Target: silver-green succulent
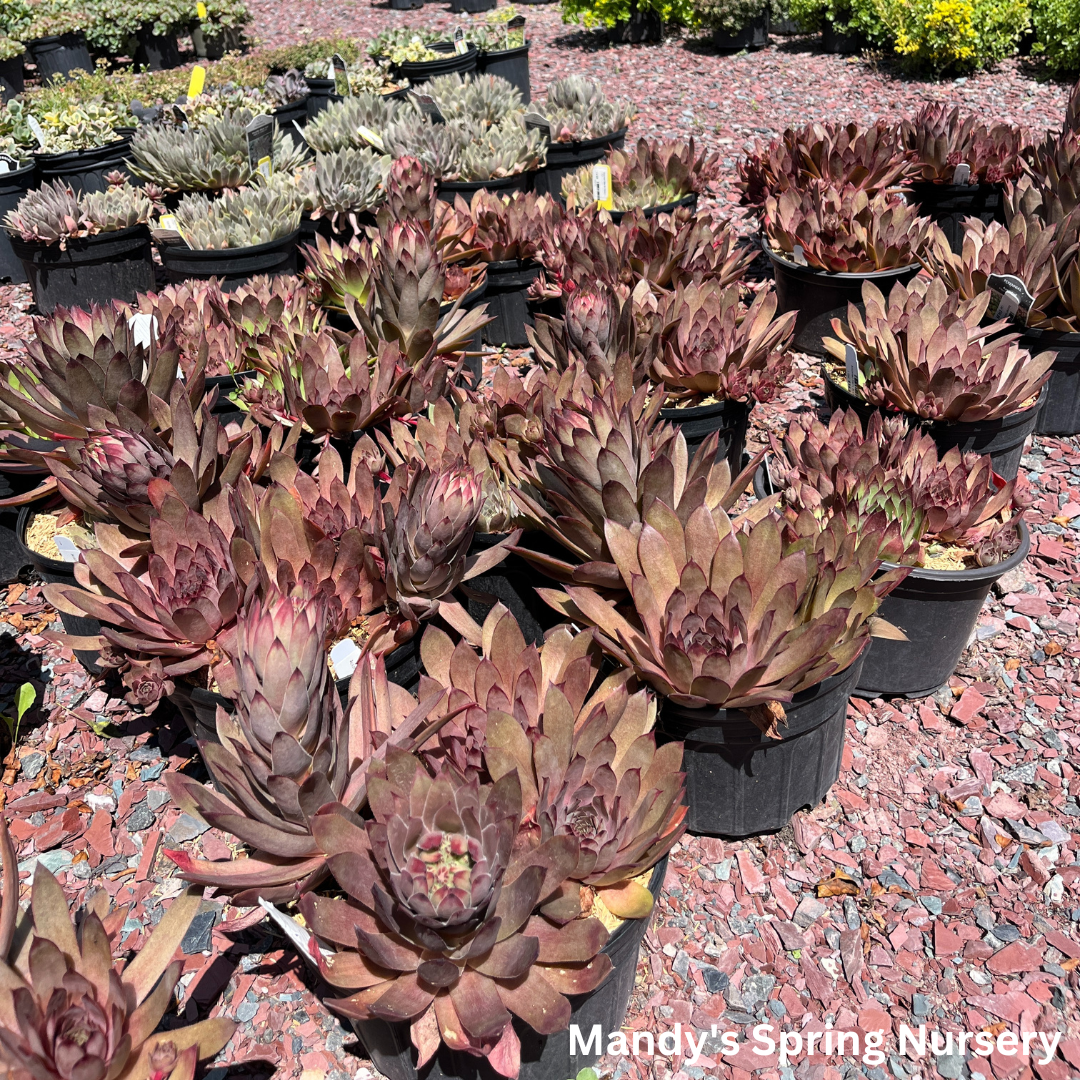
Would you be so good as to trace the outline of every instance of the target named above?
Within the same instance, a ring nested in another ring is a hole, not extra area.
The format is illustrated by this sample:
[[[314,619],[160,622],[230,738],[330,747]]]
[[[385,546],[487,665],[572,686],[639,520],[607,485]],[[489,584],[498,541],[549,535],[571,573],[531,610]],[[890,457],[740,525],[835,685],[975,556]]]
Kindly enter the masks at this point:
[[[305,129],[305,139],[312,149],[326,154],[347,148],[360,148],[371,145],[359,129],[364,128],[381,136],[398,114],[400,102],[375,93],[362,93],[330,104],[309,121]]]
[[[198,250],[253,247],[285,237],[299,228],[301,204],[296,183],[291,176],[280,174],[259,185],[226,192],[215,201],[202,194],[187,195],[179,202],[175,215],[179,229],[190,248]]]

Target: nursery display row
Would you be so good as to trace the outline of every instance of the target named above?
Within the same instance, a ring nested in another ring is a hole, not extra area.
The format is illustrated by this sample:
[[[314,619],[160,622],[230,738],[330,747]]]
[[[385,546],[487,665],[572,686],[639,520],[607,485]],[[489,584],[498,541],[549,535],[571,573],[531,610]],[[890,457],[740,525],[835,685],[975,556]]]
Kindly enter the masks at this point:
[[[1033,432],[1080,433],[1080,85],[1057,129],[1038,135],[931,103],[901,122],[807,124],[739,159],[738,186],[760,233],[750,241],[705,204],[723,161],[693,142],[632,139],[633,106],[579,75],[554,81],[532,101],[525,30],[501,9],[480,40],[404,28],[354,50],[316,45],[304,66],[269,75],[258,92],[221,79],[120,104],[105,94],[46,135],[34,93],[7,106],[10,268],[24,271],[39,311],[24,355],[0,362],[5,579],[32,565],[65,629],[58,639],[146,716],[177,710],[199,748],[193,766],[161,777],[175,806],[234,841],[225,859],[166,851],[188,884],[128,966],[109,968],[124,916],[96,898],[73,930],[57,880],[39,863],[28,916],[19,916],[17,856],[1,821],[0,957],[11,966],[0,1059],[66,1076],[188,1079],[233,1033],[221,1018],[154,1034],[181,971],[170,963],[207,886],[239,906],[261,906],[317,973],[325,1005],[350,1022],[376,1069],[393,1080],[484,1075],[563,1080],[597,1060],[569,1028],[618,1030],[670,852],[686,832],[738,839],[775,831],[824,798],[840,774],[849,699],[928,696],[949,683],[993,584],[1029,555],[1024,443]],[[748,418],[791,380],[794,350],[819,357],[832,415],[794,414],[761,452],[747,453]],[[515,364],[502,347],[531,349]]]

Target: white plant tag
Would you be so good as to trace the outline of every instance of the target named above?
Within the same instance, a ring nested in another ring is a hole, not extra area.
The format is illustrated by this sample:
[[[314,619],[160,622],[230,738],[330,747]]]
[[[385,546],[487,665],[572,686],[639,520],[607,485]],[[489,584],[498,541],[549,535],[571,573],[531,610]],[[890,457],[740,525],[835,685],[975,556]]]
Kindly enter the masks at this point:
[[[428,94],[422,92],[409,90],[411,97],[415,100],[423,115],[429,118],[433,124],[445,124],[445,118],[434,98]]]
[[[961,163],[955,167],[952,183],[955,185],[964,185],[969,184],[971,171],[970,166],[966,163]]]
[[[525,113],[522,118],[527,129],[533,128],[541,130],[550,143],[550,123],[548,119],[539,113],[530,111]]]
[[[311,945],[315,940],[314,936],[291,917],[282,912],[273,904],[260,898],[259,905],[265,910],[272,920],[282,931],[298,952],[312,968],[318,968],[310,951]],[[334,953],[319,946],[321,954],[325,957],[332,957]]]
[[[793,260],[795,264],[802,266],[807,266],[807,262],[805,256],[803,246],[799,244],[795,244],[793,250]]]
[[[74,563],[78,561],[80,552],[76,546],[67,536],[57,535],[54,538],[54,542],[61,556],[61,561],[68,563]]]
[[[360,649],[351,638],[344,638],[331,648],[329,656],[334,668],[334,673],[338,679],[350,678],[355,670],[362,654]]]
[[[357,128],[357,134],[363,139],[380,152],[385,152],[385,147],[380,135],[379,135],[371,129],[360,124]]]
[[[845,376],[848,391],[854,395],[858,395],[860,383],[858,357],[854,346],[850,344],[845,344]]]
[[[272,173],[272,152],[274,125],[273,117],[266,115],[261,115],[254,118],[245,129],[250,167],[268,179]]]
[[[0,174],[16,171],[19,166],[17,160],[5,154],[0,154]]]
[[[1000,319],[1009,318],[1023,326],[1027,325],[1034,298],[1021,278],[1015,275],[1003,274],[992,274],[987,277],[987,289],[992,294],[987,313],[988,318]]]
[[[605,163],[600,163],[593,166],[592,173],[592,194],[598,208],[609,210],[613,209],[612,180],[610,167]]]
[[[38,144],[39,148],[44,146],[46,141],[44,131],[36,117],[31,115],[27,117],[27,122]]]
[[[134,345],[150,348],[156,338],[158,326],[156,316],[151,313],[138,313],[131,316],[128,320],[128,325],[133,331]]]
[[[465,38],[463,29],[459,27],[454,30],[453,37],[453,41],[456,54],[461,55],[465,54],[468,50],[468,44]]]

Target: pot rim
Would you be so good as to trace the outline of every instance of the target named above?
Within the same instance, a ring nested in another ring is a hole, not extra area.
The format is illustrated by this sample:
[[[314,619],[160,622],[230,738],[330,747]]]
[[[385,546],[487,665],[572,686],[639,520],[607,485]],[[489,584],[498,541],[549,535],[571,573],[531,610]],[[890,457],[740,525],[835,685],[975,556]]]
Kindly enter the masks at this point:
[[[66,242],[68,246],[64,251],[65,254],[74,245],[83,250],[109,241],[132,239],[141,231],[148,239],[150,235],[149,226],[144,222],[117,230],[109,230],[86,236],[68,238]],[[27,249],[28,254],[35,252],[60,251],[59,242],[26,241],[19,236],[8,231],[13,249],[17,246]]]
[[[59,152],[49,152],[33,151],[35,160],[39,164],[57,163],[64,159],[76,159],[80,156],[85,155],[98,154],[103,151],[118,149],[129,144],[132,137],[130,133],[111,142],[88,148]]]
[[[1059,343],[1068,346],[1080,347],[1080,331],[1059,331],[1049,328],[1023,327],[1020,335],[1021,339],[1031,337],[1041,341],[1045,336],[1047,348],[1053,348],[1053,343]]]
[[[15,537],[17,543],[31,561],[41,565],[51,573],[73,575],[76,563],[55,559],[30,549],[25,539],[31,513],[37,513],[49,509],[48,504],[54,497],[54,493],[50,493],[21,507],[16,520]]]
[[[864,272],[834,272],[797,264],[778,254],[769,245],[766,238],[763,234],[759,239],[763,251],[773,262],[778,263],[785,269],[800,275],[812,276],[830,280],[844,281],[885,280],[891,277],[897,277],[914,269],[918,273],[923,268],[921,263],[917,261],[904,266]]]
[[[531,39],[526,39],[525,44],[520,46],[509,49],[485,51],[481,50],[480,55],[486,58],[509,58],[523,54],[527,54],[531,43]]]
[[[589,150],[613,144],[620,138],[625,138],[628,129],[628,125],[604,135],[585,140],[557,141],[549,141],[548,150],[549,156],[552,150],[575,153],[584,150]]]
[[[677,200],[667,203],[633,207],[623,210],[613,210],[608,212],[617,223],[615,215],[618,215],[618,220],[637,209],[641,209],[647,217],[670,212],[684,206],[696,206],[699,196],[697,192],[690,192]]]
[[[979,181],[973,184],[955,184],[936,180],[918,179],[910,179],[901,184],[902,188],[913,188],[918,187],[935,189],[955,194],[997,191],[1003,191],[1005,181],[995,182]]]
[[[277,239],[259,245],[237,248],[211,249],[193,249],[179,243],[163,241],[155,241],[164,258],[167,253],[171,257],[194,257],[210,263],[228,258],[244,258],[259,254],[268,253],[273,249],[286,247],[291,243],[295,243],[301,232],[298,228],[291,233]]]
[[[455,180],[441,179],[437,181],[437,188],[442,190],[459,192],[463,193],[470,188],[477,190],[484,188],[490,188],[497,189],[505,187],[511,187],[522,182],[523,178],[534,176],[541,170],[537,169],[529,169],[502,177],[479,180]]]
[[[0,188],[13,179],[22,177],[27,173],[32,173],[37,167],[37,162],[32,159],[29,163],[18,168],[4,173],[0,173]]]
[[[1029,553],[1031,544],[1031,536],[1025,520],[1021,518],[1019,522],[1021,537],[1021,542],[1016,552],[1001,562],[989,567],[978,567],[962,570],[947,570],[919,567],[912,567],[908,579],[915,578],[928,581],[945,582],[974,582],[988,579],[995,580],[1024,561]],[[887,571],[899,568],[903,565],[882,560],[881,569]]]
[[[663,420],[688,420],[704,418],[721,414],[729,408],[734,410],[739,406],[745,408],[747,417],[752,411],[756,402],[752,399],[745,401],[738,399],[725,399],[709,404],[690,406],[684,408],[670,407],[660,409],[659,418]]]

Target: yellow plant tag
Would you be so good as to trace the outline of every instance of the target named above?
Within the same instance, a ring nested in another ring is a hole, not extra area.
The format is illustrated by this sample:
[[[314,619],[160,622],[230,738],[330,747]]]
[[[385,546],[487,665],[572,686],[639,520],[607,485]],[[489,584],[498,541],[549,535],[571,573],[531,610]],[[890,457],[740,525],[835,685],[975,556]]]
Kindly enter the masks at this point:
[[[163,231],[172,231],[178,233],[180,232],[175,215],[171,214],[161,215],[158,224],[159,229]]]
[[[381,152],[385,152],[385,148],[382,139],[376,132],[369,128],[362,125],[358,125],[357,130],[358,135],[376,149]]]
[[[272,176],[273,168],[271,155],[260,158],[257,164],[257,170],[264,178],[268,179]]]
[[[202,93],[205,85],[206,71],[204,67],[197,65],[192,70],[187,93],[188,100],[192,101]]]
[[[605,163],[599,163],[592,168],[592,181],[593,195],[598,209],[613,210],[612,180],[610,167]]]
[[[206,5],[202,0],[198,0],[196,7],[196,11],[197,15],[200,20],[205,20],[208,14]]]

